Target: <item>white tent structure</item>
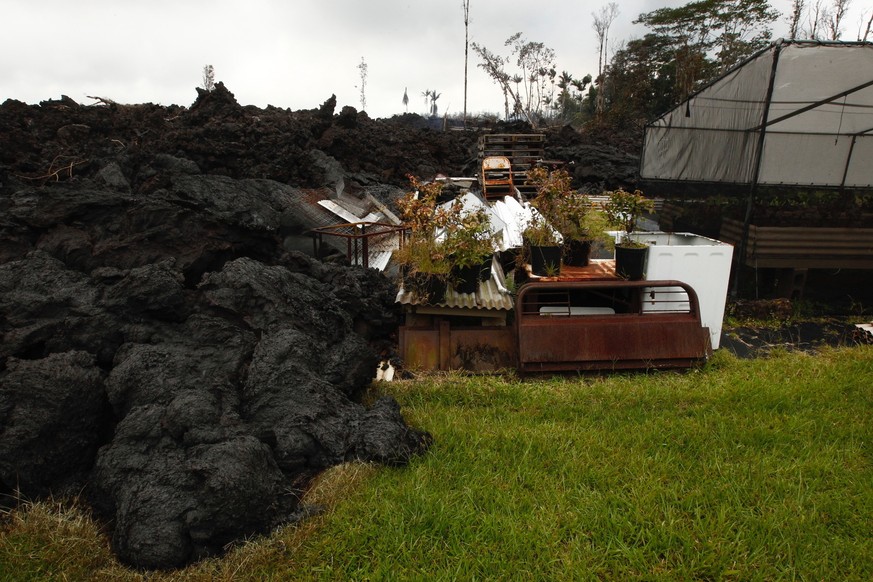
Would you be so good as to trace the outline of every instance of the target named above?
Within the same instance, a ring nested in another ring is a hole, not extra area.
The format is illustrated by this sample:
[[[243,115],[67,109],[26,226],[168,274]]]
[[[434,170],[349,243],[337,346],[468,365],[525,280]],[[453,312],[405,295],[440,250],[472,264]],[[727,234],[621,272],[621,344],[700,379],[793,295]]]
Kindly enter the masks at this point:
[[[640,173],[644,181],[712,182],[751,185],[752,192],[759,185],[846,188],[873,188],[873,43],[798,41],[778,41],[728,72],[646,127]]]

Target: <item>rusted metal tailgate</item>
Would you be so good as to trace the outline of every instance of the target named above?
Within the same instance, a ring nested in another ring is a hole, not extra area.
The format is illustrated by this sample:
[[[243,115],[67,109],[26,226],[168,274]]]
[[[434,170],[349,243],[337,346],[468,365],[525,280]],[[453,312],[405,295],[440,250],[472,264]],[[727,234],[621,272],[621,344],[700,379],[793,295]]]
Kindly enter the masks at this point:
[[[558,283],[531,283],[521,288],[517,298],[516,321],[519,372],[563,371],[636,368],[687,367],[709,356],[712,352],[708,331],[701,323],[696,294],[690,286],[677,281],[593,281]],[[651,307],[655,301],[661,302],[655,310]]]

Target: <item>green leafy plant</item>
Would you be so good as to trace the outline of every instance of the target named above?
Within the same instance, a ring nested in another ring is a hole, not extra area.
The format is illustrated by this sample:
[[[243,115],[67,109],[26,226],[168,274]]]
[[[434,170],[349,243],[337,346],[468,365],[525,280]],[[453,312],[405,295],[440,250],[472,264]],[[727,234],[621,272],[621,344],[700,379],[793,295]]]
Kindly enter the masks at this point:
[[[484,208],[466,209],[460,199],[442,205],[437,203],[444,185],[438,182],[422,183],[413,176],[408,176],[413,190],[405,194],[397,203],[406,233],[404,245],[394,253],[394,260],[399,264],[403,287],[420,296],[424,294],[422,288],[431,284],[428,277],[437,279],[445,283],[450,282],[453,267],[466,268],[481,265],[494,252],[496,236],[492,233],[489,215]]]
[[[437,241],[436,232],[445,230],[454,219],[452,212],[438,205],[436,201],[443,187],[442,182],[423,183],[410,174],[409,178],[412,189],[396,202],[405,231],[403,244],[394,253],[393,257],[398,266],[403,287],[421,297],[424,293],[424,289],[428,284],[428,276],[443,282],[448,282],[451,264],[444,241]]]
[[[480,264],[494,252],[495,235],[491,231],[490,219],[484,208],[465,211],[460,201],[455,201],[447,210],[447,223],[445,231],[444,247],[453,264],[459,267],[472,267]]]
[[[566,170],[560,169],[550,171],[543,167],[535,167],[528,172],[527,184],[535,186],[537,192],[531,203],[556,230],[565,238],[585,238],[581,231],[583,218],[592,208],[590,200],[585,196],[573,191],[571,185],[571,178]]]
[[[548,263],[544,265],[545,273],[545,277],[557,277],[560,273],[560,266],[552,263]]]
[[[622,189],[618,189],[607,193],[609,198],[604,205],[604,211],[610,224],[622,231],[621,239],[616,245],[626,248],[644,248],[647,244],[630,239],[630,234],[634,231],[638,220],[644,213],[653,211],[654,204],[652,200],[645,198],[639,189],[631,193]]]
[[[589,197],[572,189],[572,179],[566,170],[560,169],[550,171],[543,167],[536,167],[528,173],[527,183],[536,187],[537,193],[531,203],[561,235],[564,239],[584,241],[588,240],[605,242],[611,238],[604,235],[609,225],[603,212],[594,205]]]
[[[523,239],[533,246],[557,246],[559,243],[556,235],[556,231],[546,220],[541,214],[533,213],[530,219],[526,224],[522,232]]]

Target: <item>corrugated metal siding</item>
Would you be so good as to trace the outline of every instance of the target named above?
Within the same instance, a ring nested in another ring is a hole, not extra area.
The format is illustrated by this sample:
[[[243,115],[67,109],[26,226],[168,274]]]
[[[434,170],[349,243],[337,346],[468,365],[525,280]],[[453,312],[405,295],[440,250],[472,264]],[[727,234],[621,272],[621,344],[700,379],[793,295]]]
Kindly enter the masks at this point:
[[[750,225],[745,261],[747,265],[755,267],[790,268],[845,268],[868,269],[873,268],[873,228],[788,227],[775,227]],[[719,237],[726,242],[739,247],[742,239],[743,225],[740,221],[724,218]]]
[[[506,289],[505,278],[501,265],[494,257],[492,261],[492,276],[490,280],[480,283],[477,292],[468,294],[458,293],[450,287],[446,293],[445,300],[435,306],[451,308],[498,310],[511,311],[514,307],[513,295]],[[411,292],[407,291],[401,287],[396,295],[396,301],[404,305],[422,305]]]

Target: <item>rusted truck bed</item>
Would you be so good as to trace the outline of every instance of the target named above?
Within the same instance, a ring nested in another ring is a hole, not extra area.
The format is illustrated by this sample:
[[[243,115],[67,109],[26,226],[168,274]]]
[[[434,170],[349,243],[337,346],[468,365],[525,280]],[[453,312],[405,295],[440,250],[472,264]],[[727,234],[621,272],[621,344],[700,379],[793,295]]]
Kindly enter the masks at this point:
[[[690,286],[677,281],[591,281],[562,283],[548,282],[527,284],[519,290],[516,306],[516,328],[519,373],[557,371],[687,367],[708,357],[712,352],[708,328],[702,327],[696,294]]]

